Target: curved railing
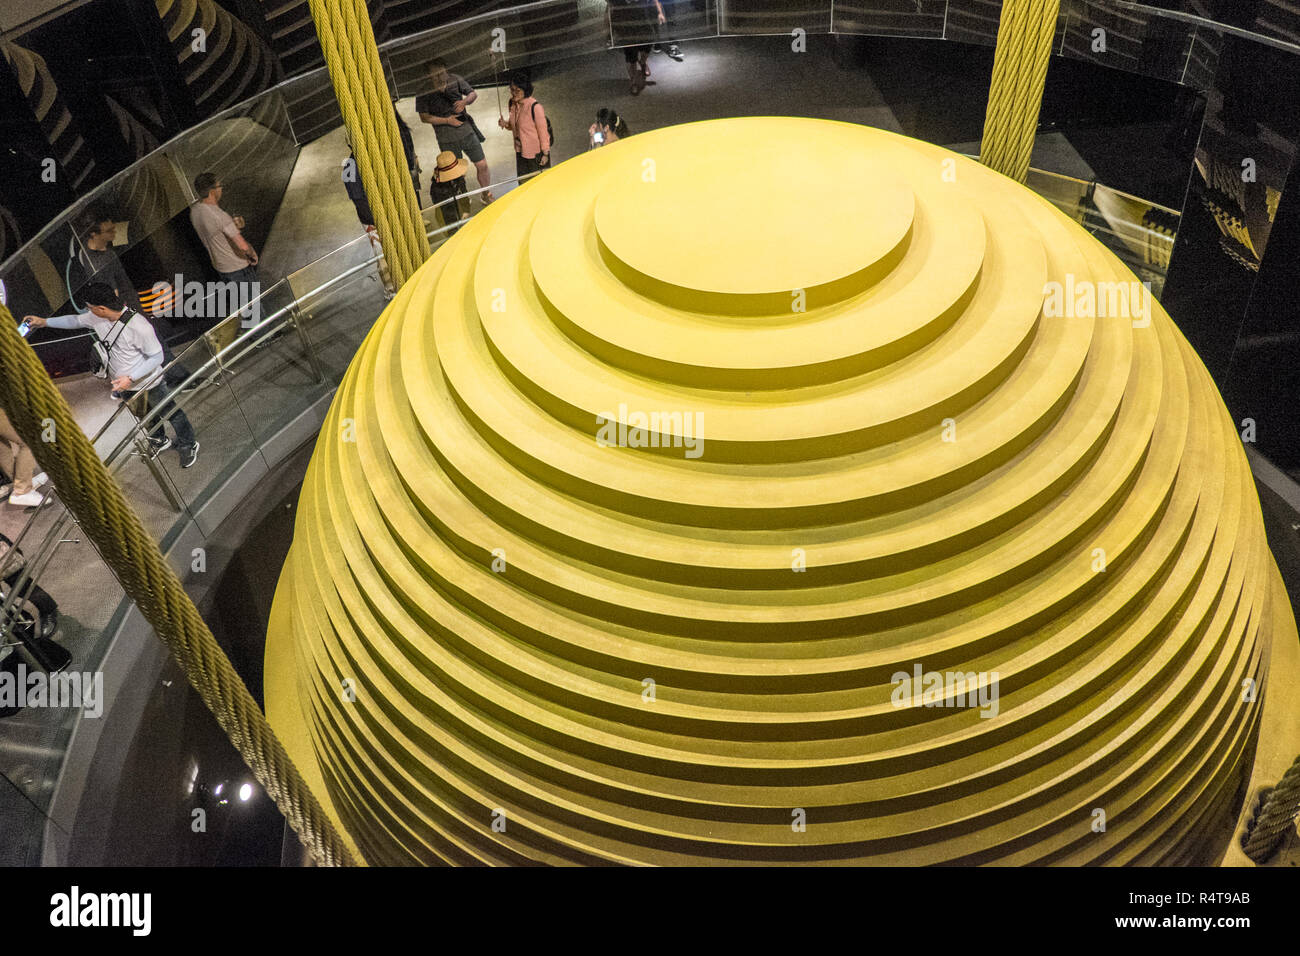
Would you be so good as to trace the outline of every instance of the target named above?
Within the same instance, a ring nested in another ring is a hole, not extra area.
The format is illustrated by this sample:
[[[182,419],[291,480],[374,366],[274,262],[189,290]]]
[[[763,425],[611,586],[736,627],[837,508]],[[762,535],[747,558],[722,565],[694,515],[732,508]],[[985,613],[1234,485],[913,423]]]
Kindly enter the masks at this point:
[[[59,307],[76,289],[66,289],[63,264],[80,243],[70,225],[91,205],[119,209],[133,225],[124,253],[179,214],[193,200],[191,181],[196,173],[216,167],[230,170],[227,196],[256,187],[273,194],[301,146],[341,124],[341,115],[324,66],[289,79],[188,129],[84,196],[0,265],[0,278],[20,311],[45,312]],[[428,60],[437,57],[476,83],[498,83],[507,68],[536,66],[652,39],[607,16],[604,0],[540,0],[484,13],[380,44],[381,60],[394,95],[407,98],[421,90]],[[1123,0],[1064,0],[1061,6],[1056,53],[1199,88],[1209,85],[1224,34],[1241,37],[1300,53],[1300,40],[1279,28],[1269,33],[1218,23],[1187,12]],[[811,33],[939,38],[991,45],[995,40],[1000,4],[996,1],[957,4],[936,0],[886,4],[863,0],[806,0],[798,4],[749,3],[744,0],[704,0],[679,3],[674,35],[681,40],[743,35]],[[1106,52],[1094,51],[1093,29],[1106,30]],[[37,347],[50,352],[60,346],[42,341]]]
[[[107,466],[166,553],[184,539],[201,541],[215,530],[234,496],[313,436],[321,423],[309,413],[324,409],[359,344],[388,301],[381,272],[383,257],[362,234],[264,289],[256,302],[260,315],[252,325],[236,311],[180,352],[166,368],[186,372],[170,389],[168,401],[144,412],[135,401],[121,403],[96,431],[93,440]],[[0,639],[0,668],[20,657],[45,665],[51,654],[71,654],[70,673],[103,675],[105,657],[133,607],[109,569],[77,532],[76,522],[47,485],[45,506],[33,510],[12,548],[0,554]],[[10,755],[0,787],[0,816],[7,828],[0,863],[36,863],[45,832],[69,832],[74,821],[61,818],[52,806],[65,753],[85,709],[31,708],[0,723],[0,752]],[[199,461],[188,471],[153,451],[147,436],[176,407],[186,412],[201,443]],[[61,638],[56,646],[28,620],[46,593],[58,601]],[[435,250],[461,223],[436,224],[446,203],[423,210],[427,233]],[[202,547],[180,551],[176,560],[191,582],[207,570]],[[460,202],[472,213],[482,208],[477,189]],[[503,180],[488,188],[501,193],[528,176]],[[257,462],[252,480],[247,473],[249,461]]]

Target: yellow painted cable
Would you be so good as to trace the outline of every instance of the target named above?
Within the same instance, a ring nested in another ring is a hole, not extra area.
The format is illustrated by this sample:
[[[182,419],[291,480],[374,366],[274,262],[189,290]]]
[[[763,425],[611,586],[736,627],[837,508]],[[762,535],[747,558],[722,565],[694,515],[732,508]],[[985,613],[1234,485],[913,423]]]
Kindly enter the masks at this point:
[[[405,282],[429,255],[429,246],[378,53],[365,0],[311,0],[310,7],[341,111],[356,155],[357,165],[394,281],[399,285]]]
[[[72,412],[27,342],[17,334],[15,318],[0,304],[0,403],[51,479],[61,499],[169,651],[229,739],[318,862],[327,865],[352,864],[352,853],[299,773],[261,711],[147,530],[75,421]]]
[[[1003,0],[980,156],[982,163],[1019,182],[1024,182],[1029,168],[1043,92],[1059,10],[1059,0]]]

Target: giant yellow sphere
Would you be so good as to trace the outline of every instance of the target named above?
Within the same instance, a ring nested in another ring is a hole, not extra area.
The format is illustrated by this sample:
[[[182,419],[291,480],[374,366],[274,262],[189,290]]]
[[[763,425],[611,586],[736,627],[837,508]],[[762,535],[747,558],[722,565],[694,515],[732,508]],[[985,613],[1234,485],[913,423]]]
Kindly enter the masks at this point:
[[[1272,632],[1290,627],[1240,439],[1206,371],[1173,323],[1116,258],[1074,222],[1018,183],[938,147],[857,125],[786,117],[701,122],[637,135],[562,163],[483,210],[406,283],[359,350],[334,400],[303,485],[294,541],[278,589],[266,651],[269,718],[355,848],[370,864],[1207,863],[1224,849],[1249,768],[1261,710],[1242,685],[1263,686]]]

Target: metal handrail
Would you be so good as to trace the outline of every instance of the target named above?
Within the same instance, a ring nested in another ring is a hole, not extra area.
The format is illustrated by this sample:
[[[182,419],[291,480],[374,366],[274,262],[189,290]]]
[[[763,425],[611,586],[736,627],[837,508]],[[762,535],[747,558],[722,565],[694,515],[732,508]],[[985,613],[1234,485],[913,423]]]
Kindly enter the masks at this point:
[[[135,421],[129,432],[102,460],[111,469],[125,459],[130,448],[138,445],[186,387],[234,364],[230,359],[240,357],[289,325],[300,304],[318,296],[379,262],[385,256],[380,252],[328,279],[269,315],[211,355],[207,361]],[[73,518],[66,511],[40,541],[34,555],[26,558],[25,566],[0,605],[0,634],[8,630],[3,625],[10,620],[11,609],[21,595],[25,597],[52,557],[55,544],[60,541]],[[429,212],[510,184],[517,184],[538,175],[541,171],[508,178],[425,207]],[[274,283],[252,301],[258,301],[313,266],[366,237],[353,238]],[[10,551],[0,563],[0,578],[11,561],[16,561],[18,548],[40,512],[39,506],[28,519]],[[91,444],[99,441],[115,424],[127,408],[124,402],[96,432]],[[241,321],[244,306],[211,327],[205,335]],[[426,231],[426,236],[431,239],[459,228],[463,222],[459,221]],[[164,366],[164,371],[178,363],[179,358]],[[46,488],[45,499],[57,489]],[[164,486],[164,493],[171,497],[170,490]]]
[[[1300,54],[1300,45],[1253,31],[1249,29],[1235,26],[1207,17],[1178,10],[1159,7],[1131,0],[1108,0],[1119,8],[1188,24],[1199,30],[1204,28],[1212,32],[1230,35],[1276,48],[1294,54]]]
[[[31,238],[0,264],[0,273],[20,259],[28,250],[53,234],[55,230],[67,224],[76,213],[93,203],[95,197],[107,192],[120,179],[132,173],[139,172],[181,141],[191,138],[199,131],[210,126],[236,112],[249,109],[261,99],[271,97],[284,83],[282,82],[220,111],[175,135],[151,151],[147,155],[110,176],[88,193],[69,205]],[[193,199],[190,183],[181,180],[192,203]]]
[[[32,247],[69,221],[73,214],[92,202],[93,198],[127,175],[143,168],[169,149],[173,150],[183,140],[189,139],[197,132],[240,111],[248,110],[260,100],[283,92],[291,86],[303,83],[312,77],[328,78],[328,67],[323,65],[285,79],[261,91],[206,118],[171,137],[142,158],[111,175],[85,196],[79,198],[63,210],[31,238],[0,264],[0,272],[6,270]],[[388,40],[378,46],[381,53],[441,32],[449,32],[485,18],[496,17],[534,8],[571,4],[574,0],[537,0],[533,2],[464,18],[445,25],[430,28],[411,35]]]
[[[287,78],[266,89],[203,120],[167,140],[143,158],[112,175],[88,194],[66,208],[45,227],[0,264],[0,273],[7,269],[34,245],[65,223],[71,215],[120,178],[143,167],[154,159],[155,155],[174,148],[179,142],[205,127],[240,111],[248,109],[260,99],[280,93],[315,78],[324,80],[328,75],[327,67],[321,66]],[[1200,17],[1126,0],[1104,0],[1120,9],[1135,10],[1146,14],[1248,39],[1300,54],[1300,48],[1268,36]],[[393,38],[377,46],[381,53],[398,50],[407,45],[413,45],[441,33],[449,33],[477,22],[550,6],[572,5],[575,0],[536,0],[532,2],[478,14],[402,37]],[[718,32],[700,39],[724,35]]]
[[[367,266],[373,265],[385,257],[380,253],[321,284],[265,318],[236,338],[201,367],[206,369],[215,362],[236,351],[236,345],[241,350],[248,348],[249,333],[291,310],[300,302],[329,288]],[[362,234],[320,256],[286,276],[276,281],[239,309],[213,324],[204,334],[211,334],[228,327],[227,323],[242,322],[241,312],[249,306],[264,299],[274,291],[290,283],[293,278],[351,245],[367,238]],[[511,177],[426,207],[420,211],[437,209],[455,202],[459,198],[470,197],[514,183],[518,183],[539,174],[534,172],[521,176]],[[100,439],[114,424],[126,408],[125,403],[100,427],[92,439],[92,444]],[[168,395],[169,400],[193,381],[204,376],[194,373]],[[145,416],[137,420],[141,427],[146,423],[156,423],[157,408],[151,408]],[[454,227],[445,226],[426,231],[426,237],[430,239]],[[163,367],[164,372],[176,364],[179,358]],[[103,460],[112,465],[113,459],[110,455]]]

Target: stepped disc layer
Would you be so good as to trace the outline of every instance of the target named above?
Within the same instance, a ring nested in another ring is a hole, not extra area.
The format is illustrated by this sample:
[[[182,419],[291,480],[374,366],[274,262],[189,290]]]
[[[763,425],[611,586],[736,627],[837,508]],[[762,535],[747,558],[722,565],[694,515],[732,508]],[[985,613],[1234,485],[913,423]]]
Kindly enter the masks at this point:
[[[370,863],[1206,863],[1222,851],[1258,728],[1271,631],[1283,615],[1253,482],[1233,424],[1192,348],[1121,263],[1075,223],[1020,185],[941,148],[853,124],[757,117],[692,124],[638,135],[561,164],[483,210],[401,289],[360,349],[336,395],[304,482],[293,546],[278,588],[267,648],[269,713],[355,845]],[[817,197],[789,187],[817,180]]]

